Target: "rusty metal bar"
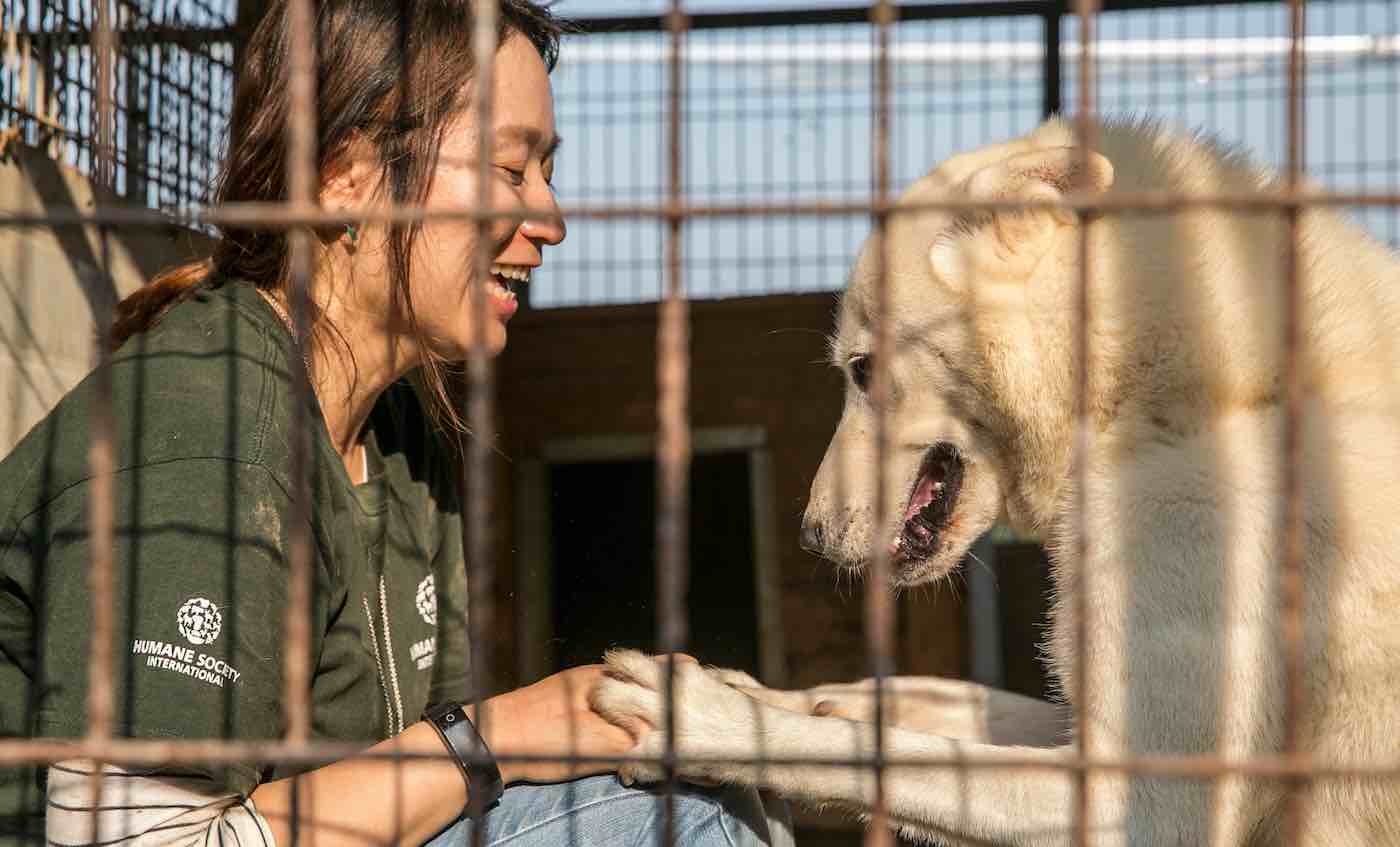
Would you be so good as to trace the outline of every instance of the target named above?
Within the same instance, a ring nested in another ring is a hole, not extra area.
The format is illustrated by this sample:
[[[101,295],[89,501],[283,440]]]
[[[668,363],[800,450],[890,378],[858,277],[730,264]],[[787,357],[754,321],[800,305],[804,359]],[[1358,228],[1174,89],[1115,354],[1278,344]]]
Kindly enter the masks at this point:
[[[91,562],[89,577],[92,620],[87,673],[87,740],[99,749],[111,741],[113,724],[113,696],[114,564],[115,518],[113,389],[110,368],[110,349],[105,340],[111,315],[100,312],[95,315],[99,339],[91,438],[88,458],[91,476],[89,511]],[[115,45],[109,0],[97,0],[93,44],[95,64],[96,109],[95,182],[110,188],[113,182],[115,58]],[[91,840],[101,842],[99,810],[102,806],[104,760],[94,756],[88,781],[91,801]],[[108,276],[110,252],[108,227],[102,225],[99,229],[101,270]]]
[[[247,228],[284,229],[306,225],[488,219],[526,215],[562,215],[569,218],[592,220],[695,218],[804,217],[849,216],[875,214],[895,216],[934,211],[983,212],[1061,209],[1099,214],[1172,214],[1191,209],[1214,208],[1260,213],[1290,208],[1400,207],[1400,192],[1372,193],[1317,191],[1301,187],[1295,191],[1186,195],[1156,191],[1128,192],[1095,198],[1065,197],[1057,201],[943,199],[896,205],[894,199],[861,201],[675,205],[659,204],[581,205],[560,210],[532,209],[484,212],[466,208],[430,208],[414,205],[352,211],[296,208],[280,203],[253,202],[230,204],[202,212],[177,212],[114,206],[93,211],[58,210],[44,214],[0,211],[0,226],[69,226],[100,225],[155,226],[234,225]]]
[[[688,29],[693,31],[722,29],[754,29],[780,27],[861,24],[870,22],[870,6],[831,7],[833,8],[700,13],[688,17]],[[899,4],[898,8],[900,21],[923,21],[977,18],[1029,17],[1067,14],[1069,0],[972,0],[967,2]],[[583,32],[605,34],[665,31],[665,16],[637,15],[582,18],[575,21]],[[1220,4],[1218,0],[1104,0],[1101,10],[1110,12],[1188,8]],[[1231,5],[1244,6],[1276,2],[1276,0],[1229,0]]]
[[[1215,755],[1157,755],[1137,757],[1076,757],[1049,762],[1039,758],[1013,755],[993,760],[956,755],[922,756],[885,755],[882,761],[885,768],[931,768],[1053,772],[1095,771],[1207,780],[1226,775],[1273,778],[1400,780],[1400,760],[1342,766],[1327,762],[1318,764],[1306,753],[1231,760]],[[257,761],[297,764],[323,764],[328,761],[353,758],[367,760],[442,760],[441,753],[371,752],[359,744],[344,742],[318,742],[295,746],[284,741],[254,742],[222,741],[164,741],[115,738],[99,745],[85,740],[39,739],[7,740],[0,744],[0,766],[95,758],[114,763],[141,765],[196,763],[218,764]],[[870,768],[876,763],[873,755],[830,756],[765,756],[761,764]],[[664,757],[588,755],[586,762],[616,764],[635,762],[664,764]],[[562,760],[558,754],[502,754],[493,757],[498,761],[556,763]],[[691,756],[694,761],[753,763],[748,759]],[[487,761],[484,755],[468,756],[468,761]],[[586,761],[582,757],[568,756],[564,761]]]
[[[1078,250],[1079,271],[1075,305],[1075,361],[1074,442],[1072,450],[1072,476],[1075,488],[1074,543],[1070,554],[1078,573],[1078,587],[1073,600],[1075,652],[1074,662],[1075,742],[1081,753],[1092,748],[1087,706],[1090,692],[1085,654],[1089,630],[1087,623],[1089,583],[1092,578],[1088,564],[1087,499],[1087,474],[1092,426],[1090,419],[1089,390],[1092,368],[1089,340],[1091,312],[1091,217],[1080,211]],[[1096,139],[1093,57],[1097,8],[1097,0],[1076,0],[1080,43],[1076,129],[1078,158],[1083,173],[1090,173],[1090,158]],[[1090,771],[1087,767],[1076,773],[1075,841],[1082,847],[1089,847],[1092,824],[1092,805]]]
[[[696,13],[687,16],[687,29],[691,31],[738,28],[752,29],[812,25],[816,26],[869,23],[871,10],[866,5],[828,8]],[[972,2],[918,3],[899,6],[901,21],[914,21],[1059,15],[1066,13],[1066,0],[972,0]],[[235,43],[249,33],[241,26],[153,26],[124,28],[118,33],[122,42],[142,45],[170,43],[192,49],[223,43]],[[580,31],[589,33],[664,32],[668,26],[664,15],[582,17],[574,20]],[[1107,12],[1196,7],[1218,5],[1219,0],[1105,0],[1102,10]],[[90,40],[92,35],[79,26],[60,30],[25,29],[16,33],[20,38],[69,44],[80,44]],[[1231,5],[1242,6],[1273,3],[1277,0],[1230,0]]]
[[[665,737],[663,764],[665,771],[663,825],[658,832],[659,847],[669,847],[675,843],[675,792],[677,785],[675,707],[675,654],[686,649],[689,633],[687,598],[689,579],[689,487],[692,446],[689,416],[690,325],[682,268],[683,206],[684,59],[685,36],[688,24],[682,0],[671,0],[666,20],[671,46],[667,80],[667,173],[668,199],[665,294],[659,307],[657,383],[658,396],[657,481],[657,603],[659,647],[666,656],[663,729]]]
[[[869,575],[864,594],[864,620],[867,658],[875,683],[874,758],[872,764],[875,792],[864,840],[867,847],[890,847],[894,844],[886,794],[884,692],[885,678],[894,672],[893,657],[894,610],[890,583],[891,551],[883,533],[895,504],[890,504],[886,489],[887,460],[890,454],[889,399],[891,395],[891,364],[895,355],[895,340],[890,313],[888,230],[889,214],[885,211],[873,212],[876,265],[875,315],[876,329],[872,347],[875,368],[871,400],[876,411],[875,436],[876,441],[874,524],[878,529],[873,535]],[[890,86],[889,30],[898,13],[890,0],[877,0],[869,12],[876,42],[875,91],[875,114],[872,128],[873,164],[873,198],[883,210],[889,206],[890,184]]]
[[[1283,378],[1285,403],[1284,433],[1281,447],[1283,507],[1280,516],[1284,555],[1279,579],[1280,631],[1283,652],[1285,695],[1283,752],[1286,757],[1296,755],[1299,750],[1299,734],[1305,708],[1303,622],[1302,424],[1304,392],[1302,362],[1304,296],[1299,278],[1300,223],[1301,207],[1293,206],[1284,210],[1288,238],[1284,251],[1285,310]],[[1290,0],[1290,47],[1288,69],[1287,141],[1286,186],[1296,191],[1301,179],[1303,165],[1303,68],[1302,40],[1306,22],[1302,0]],[[1306,813],[1306,795],[1302,778],[1292,778],[1285,782],[1284,832],[1286,844],[1302,844]]]
[[[204,49],[211,45],[231,43],[240,34],[232,27],[186,27],[162,25],[134,26],[114,28],[108,25],[108,30],[120,43],[143,46],[171,44],[192,50]],[[81,27],[68,27],[61,29],[26,29],[13,33],[17,38],[43,48],[58,49],[83,46],[87,43],[95,44],[102,27],[101,23],[90,32]],[[211,63],[231,69],[230,63],[210,58]]]
[[[312,393],[309,324],[314,253],[311,230],[304,225],[287,230],[289,284],[287,292],[294,356],[298,351],[305,367],[293,360],[290,368],[292,391],[291,499],[288,538],[288,584],[283,665],[284,692],[283,711],[288,745],[305,745],[310,738],[311,718],[310,686],[311,682],[310,617],[312,597],[311,564],[310,399]],[[311,0],[288,0],[286,10],[291,52],[288,83],[291,106],[286,129],[286,161],[288,209],[316,211],[317,161],[316,19]],[[298,843],[303,815],[314,816],[314,809],[303,810],[299,781],[294,778],[289,809],[292,844]]]
[[[310,419],[311,375],[292,361],[293,419],[291,470],[293,492],[288,556],[289,572],[288,602],[285,615],[284,694],[283,712],[288,746],[305,746],[310,736],[310,612],[311,606],[310,467]],[[314,211],[317,185],[317,115],[315,14],[310,0],[288,0],[287,11],[291,54],[288,83],[291,106],[286,135],[286,161],[289,209]],[[288,230],[290,284],[289,292],[294,351],[309,353],[310,288],[314,257],[311,231],[306,226]],[[295,842],[300,821],[300,790],[292,790],[292,833]]]
[[[83,136],[79,133],[71,130],[53,119],[12,103],[0,102],[0,110],[11,114],[25,122],[29,122],[42,128],[42,132],[61,136],[77,143],[83,141]]]
[[[463,550],[469,588],[467,622],[471,688],[479,731],[485,736],[494,717],[483,702],[491,692],[491,653],[493,649],[494,576],[491,528],[495,495],[492,483],[491,453],[494,440],[494,365],[487,344],[492,298],[486,289],[491,280],[492,217],[476,217],[475,284],[468,286],[468,304],[475,330],[467,363],[467,421],[470,431],[465,439],[466,454],[463,458],[464,491]],[[497,76],[494,63],[499,45],[497,40],[500,12],[497,0],[472,0],[472,50],[476,64],[474,85],[478,160],[476,212],[489,213],[493,206],[495,124],[494,101]],[[485,827],[472,827],[471,844],[478,847],[483,843]]]

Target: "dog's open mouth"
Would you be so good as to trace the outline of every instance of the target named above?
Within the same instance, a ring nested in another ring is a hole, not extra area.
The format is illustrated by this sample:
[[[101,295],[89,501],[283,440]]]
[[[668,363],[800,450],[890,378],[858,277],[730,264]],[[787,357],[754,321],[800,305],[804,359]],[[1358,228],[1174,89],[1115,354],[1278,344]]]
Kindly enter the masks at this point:
[[[926,452],[906,506],[902,529],[893,546],[892,555],[896,560],[908,562],[927,559],[934,555],[939,546],[941,532],[947,527],[953,514],[961,488],[964,466],[956,447],[949,442],[938,442]]]

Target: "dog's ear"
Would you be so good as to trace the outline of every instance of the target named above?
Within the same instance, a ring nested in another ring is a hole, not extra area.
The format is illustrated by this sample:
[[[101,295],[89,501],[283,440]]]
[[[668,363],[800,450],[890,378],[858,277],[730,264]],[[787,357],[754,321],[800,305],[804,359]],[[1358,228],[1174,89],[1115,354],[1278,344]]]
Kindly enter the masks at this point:
[[[1029,271],[1049,247],[1051,234],[1057,227],[1073,225],[1077,216],[1067,208],[1032,208],[1023,210],[999,209],[989,213],[975,213],[962,217],[952,237],[940,238],[929,254],[938,275],[951,281],[973,269],[1013,275]],[[1052,203],[1073,192],[1102,193],[1112,186],[1114,169],[1107,158],[1096,152],[1067,146],[1041,149],[1015,155],[974,171],[966,180],[966,196],[973,201]]]

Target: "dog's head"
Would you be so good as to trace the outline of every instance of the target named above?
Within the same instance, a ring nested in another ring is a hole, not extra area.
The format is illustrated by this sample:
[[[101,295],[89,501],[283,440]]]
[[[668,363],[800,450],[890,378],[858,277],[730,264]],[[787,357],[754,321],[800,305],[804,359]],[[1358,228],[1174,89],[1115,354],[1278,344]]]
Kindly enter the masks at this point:
[[[1072,315],[1078,224],[1072,212],[1042,210],[992,213],[908,212],[894,214],[882,244],[874,235],[861,250],[844,295],[831,348],[833,364],[847,374],[844,413],[813,484],[803,526],[804,546],[843,567],[860,568],[881,544],[891,553],[893,582],[906,586],[936,579],[955,567],[968,547],[1005,512],[1016,525],[1029,529],[1043,522],[1068,461],[1066,433],[1073,394]],[[1102,155],[1082,152],[1041,135],[953,158],[908,190],[902,205],[952,196],[981,200],[1054,200],[1071,191],[1105,191],[1113,181],[1112,165]],[[886,279],[889,361],[875,361],[880,274]],[[872,392],[877,367],[888,368],[888,389],[882,409],[877,409]],[[876,474],[877,436],[882,411],[887,447],[884,474]],[[877,521],[878,479],[883,479],[884,521]]]

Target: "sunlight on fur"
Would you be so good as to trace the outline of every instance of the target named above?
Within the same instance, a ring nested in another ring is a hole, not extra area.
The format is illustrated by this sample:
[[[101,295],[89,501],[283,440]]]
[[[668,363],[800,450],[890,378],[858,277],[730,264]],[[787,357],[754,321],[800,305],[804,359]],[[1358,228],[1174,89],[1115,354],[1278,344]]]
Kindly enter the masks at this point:
[[[1072,714],[1088,723],[1092,757],[1219,754],[1238,761],[1283,750],[1284,681],[1277,603],[1281,553],[1285,261],[1289,231],[1282,214],[1216,209],[1169,214],[1103,214],[1090,224],[1088,401],[1092,442],[1084,481],[1087,513],[1079,516],[1071,466],[1076,383],[1074,306],[1079,277],[1080,222],[1062,211],[956,215],[922,210],[892,217],[885,256],[897,348],[887,363],[872,363],[877,258],[874,240],[856,258],[831,345],[832,363],[848,374],[844,412],[813,484],[803,532],[837,567],[859,570],[878,545],[890,551],[895,586],[939,580],[957,566],[970,545],[998,519],[1042,539],[1052,555],[1055,600],[1045,651],[1065,699],[1053,705],[953,680],[890,679],[886,751],[895,759],[1031,761],[1045,768],[894,767],[885,775],[891,814],[908,836],[942,844],[1067,845],[1075,842],[1073,775],[1054,768],[1076,754]],[[1389,250],[1333,211],[1318,208],[1301,216],[1299,251],[1304,326],[1302,447],[1305,706],[1299,739],[1313,761],[1330,767],[1400,762],[1400,622],[1400,397],[1400,263]],[[770,690],[743,676],[680,666],[675,717],[682,775],[707,781],[753,783],[810,803],[866,809],[873,791],[869,771],[800,761],[870,753],[874,742],[869,682],[794,692]],[[1023,138],[953,157],[908,189],[902,202],[953,197],[1046,200],[1064,195],[1164,191],[1198,195],[1269,190],[1280,184],[1237,151],[1150,123],[1106,123],[1086,158],[1068,123],[1054,119]],[[1237,776],[1214,781],[1094,774],[1088,831],[1093,845],[1280,845],[1282,784]],[[1400,790],[1392,781],[1326,778],[1306,795],[1306,845],[1400,845]],[[593,693],[596,706],[615,720],[661,724],[660,666],[648,656],[623,652],[608,657],[614,676]],[[875,414],[863,382],[876,364],[891,368],[890,449],[882,475],[890,520],[876,525]],[[1088,700],[1072,703],[1075,646],[1084,651]],[[1088,643],[1075,645],[1075,592],[1086,592]],[[662,754],[664,734],[651,731],[638,744],[638,754]],[[660,770],[640,763],[623,769],[628,779],[657,780]],[[1086,533],[1084,562],[1070,558],[1081,517]]]

